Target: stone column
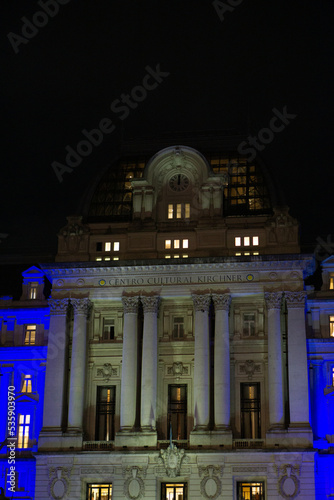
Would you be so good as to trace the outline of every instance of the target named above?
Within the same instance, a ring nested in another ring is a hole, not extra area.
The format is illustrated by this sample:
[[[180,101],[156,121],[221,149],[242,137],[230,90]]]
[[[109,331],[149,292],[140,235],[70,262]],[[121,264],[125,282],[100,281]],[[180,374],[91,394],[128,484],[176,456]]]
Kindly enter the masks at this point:
[[[209,377],[210,373],[209,358],[209,329],[208,312],[211,298],[209,294],[199,295],[201,294],[192,294],[195,311],[195,350],[194,373],[193,385],[194,389],[194,430],[205,430],[209,424],[210,394],[210,382]]]
[[[87,329],[87,318],[91,305],[91,303],[87,297],[83,299],[70,299],[74,310],[74,319],[72,345],[71,367],[70,378],[69,400],[68,417],[68,431],[81,433],[83,425],[83,416],[85,389],[86,357]]]
[[[137,366],[137,350],[138,346],[137,333],[137,321],[139,296],[123,296],[122,299],[124,311],[123,342],[122,368],[121,391],[121,399],[120,424],[121,430],[131,430],[135,424],[136,410]]]
[[[290,426],[295,427],[309,427],[309,402],[308,379],[307,354],[306,345],[305,318],[304,307],[305,309],[305,291],[297,292],[285,292],[285,296],[288,309],[288,368],[289,390],[290,422]]]
[[[282,349],[281,330],[281,324],[280,320],[282,296],[282,292],[274,292],[272,293],[266,292],[265,297],[268,313],[268,378],[269,400],[269,419],[270,431],[282,429],[284,425],[283,381]]]
[[[214,396],[215,430],[230,430],[230,357],[229,334],[229,310],[231,299],[230,294],[215,294],[212,295],[215,308],[215,334],[214,357]]]
[[[68,353],[68,345],[66,331],[66,319],[69,299],[49,299],[50,313],[50,321],[48,341],[47,359],[45,381],[45,387],[44,402],[43,425],[39,440],[39,449],[59,446],[59,438],[62,434],[64,419],[66,377],[66,360]]]
[[[156,296],[141,296],[144,314],[142,362],[141,400],[141,427],[143,431],[156,431],[156,413],[157,391],[158,338],[157,329],[157,315],[160,297]]]

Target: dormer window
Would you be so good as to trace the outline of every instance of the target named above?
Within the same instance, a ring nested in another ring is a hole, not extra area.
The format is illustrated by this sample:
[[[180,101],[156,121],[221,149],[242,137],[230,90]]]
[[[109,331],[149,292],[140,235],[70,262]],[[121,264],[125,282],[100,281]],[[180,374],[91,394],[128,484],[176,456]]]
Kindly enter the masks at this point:
[[[31,393],[32,391],[32,377],[29,373],[28,375],[24,375],[22,389],[21,393]]]

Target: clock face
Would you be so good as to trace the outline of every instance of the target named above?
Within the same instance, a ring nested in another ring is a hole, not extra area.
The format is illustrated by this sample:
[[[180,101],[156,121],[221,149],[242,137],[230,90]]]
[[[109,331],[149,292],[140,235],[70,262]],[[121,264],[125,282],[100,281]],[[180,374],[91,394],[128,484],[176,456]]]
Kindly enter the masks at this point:
[[[169,187],[174,191],[183,191],[187,189],[189,185],[189,180],[187,176],[183,174],[174,174],[169,181]]]

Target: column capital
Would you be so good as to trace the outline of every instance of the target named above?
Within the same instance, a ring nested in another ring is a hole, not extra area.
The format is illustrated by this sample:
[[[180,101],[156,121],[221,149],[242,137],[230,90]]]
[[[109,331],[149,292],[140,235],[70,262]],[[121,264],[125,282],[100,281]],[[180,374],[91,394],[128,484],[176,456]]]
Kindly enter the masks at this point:
[[[57,299],[53,299],[51,298],[47,300],[50,307],[50,314],[53,315],[66,315],[69,302],[69,298]]]
[[[209,310],[209,307],[211,299],[211,295],[209,294],[192,294],[192,298],[195,310],[196,311],[200,311],[204,312]]]
[[[288,309],[295,308],[304,308],[305,304],[306,292],[304,291],[299,291],[295,292],[284,292],[284,293],[286,300]]]
[[[71,298],[71,303],[73,307],[75,316],[76,315],[83,315],[88,316],[89,313],[92,307],[92,302],[87,298],[77,299],[79,298]]]
[[[144,313],[152,312],[157,314],[159,306],[160,298],[160,297],[156,295],[151,295],[153,296],[141,296],[141,300],[143,307]]]
[[[264,295],[268,310],[269,309],[281,309],[281,305],[283,293],[281,292],[265,292]]]
[[[214,303],[215,309],[216,311],[220,310],[224,310],[228,311],[230,306],[231,301],[231,297],[230,294],[223,294],[213,293],[212,295],[212,299]]]
[[[122,301],[123,305],[124,313],[137,313],[138,309],[139,300],[139,296],[122,296]]]

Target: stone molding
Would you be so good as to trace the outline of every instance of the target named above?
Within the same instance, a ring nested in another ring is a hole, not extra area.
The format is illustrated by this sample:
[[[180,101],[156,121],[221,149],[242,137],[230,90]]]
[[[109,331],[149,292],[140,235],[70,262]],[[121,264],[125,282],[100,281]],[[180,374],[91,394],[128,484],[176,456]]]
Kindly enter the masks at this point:
[[[189,375],[190,371],[190,365],[185,365],[181,362],[175,362],[171,365],[167,365],[166,368],[167,375],[172,375],[176,376]]]
[[[119,375],[119,367],[117,366],[113,366],[109,363],[105,363],[105,364],[96,368],[96,376],[97,378],[101,378],[105,381],[107,382],[113,377],[118,377]]]
[[[252,473],[258,473],[260,472],[267,473],[267,467],[259,466],[251,467],[235,466],[237,467],[233,467],[232,470],[233,472]]]
[[[143,307],[144,313],[158,313],[159,305],[160,301],[160,297],[156,295],[151,295],[153,296],[140,296]]]
[[[192,294],[192,298],[195,310],[196,311],[207,312],[209,309],[210,304],[211,300],[211,295],[209,294]]]
[[[256,372],[258,374],[262,372],[261,368],[261,364],[256,363],[252,360],[246,360],[245,362],[239,363],[239,373],[243,375],[247,375],[247,379],[251,380]]]
[[[184,449],[179,449],[173,444],[166,449],[160,450],[160,455],[158,458],[159,462],[162,463],[165,470],[166,475],[169,477],[175,477],[180,476],[181,465],[183,461],[186,462],[188,461],[188,457],[186,457]]]
[[[284,499],[289,500],[293,500],[299,495],[300,491],[300,481],[297,475],[300,475],[300,466],[291,464],[285,464],[281,466],[276,466],[276,473],[279,475],[281,472],[281,476],[278,481],[278,492]]]
[[[92,302],[87,298],[77,299],[79,298],[72,298],[71,301],[72,306],[73,306],[75,316],[76,315],[81,315],[88,316],[92,307]]]
[[[230,294],[223,294],[213,293],[212,295],[212,299],[214,303],[215,309],[215,311],[222,310],[229,311],[229,309],[231,302],[231,298]]]
[[[208,500],[215,500],[221,495],[222,487],[221,478],[223,474],[223,466],[217,466],[209,465],[207,466],[199,466],[198,470],[200,477],[204,476],[203,477],[200,484],[200,490],[203,497]]]
[[[297,308],[304,308],[305,306],[306,291],[299,291],[297,292],[286,292],[284,293],[287,304],[288,309]]]
[[[69,302],[69,298],[57,299],[53,299],[51,298],[47,300],[50,307],[50,315],[66,315],[67,313],[68,306]]]
[[[281,292],[265,292],[264,297],[265,295],[265,299],[267,306],[268,309],[276,309],[280,310],[281,308],[282,299],[283,293]]]
[[[71,467],[66,467],[60,466],[58,467],[49,467],[49,485],[48,483],[49,496],[55,500],[59,500],[69,498],[70,492],[70,477],[72,469]]]
[[[145,497],[145,487],[144,482],[141,476],[146,477],[147,468],[140,467],[136,466],[128,467],[123,467],[122,469],[123,477],[127,477],[124,483],[123,490],[125,497],[131,500],[138,500],[143,497]]]
[[[130,313],[138,313],[139,296],[124,296],[123,294],[122,299],[123,306],[124,312],[125,314]]]

